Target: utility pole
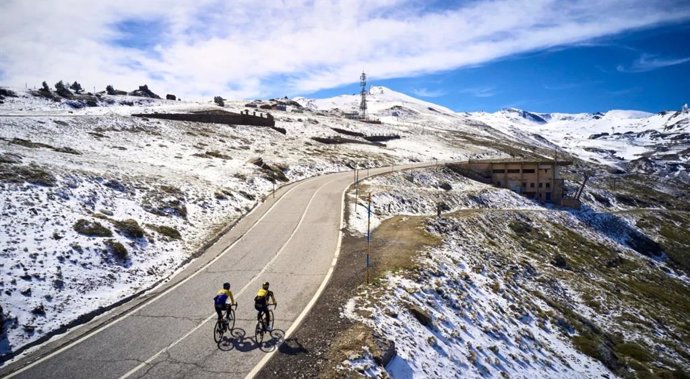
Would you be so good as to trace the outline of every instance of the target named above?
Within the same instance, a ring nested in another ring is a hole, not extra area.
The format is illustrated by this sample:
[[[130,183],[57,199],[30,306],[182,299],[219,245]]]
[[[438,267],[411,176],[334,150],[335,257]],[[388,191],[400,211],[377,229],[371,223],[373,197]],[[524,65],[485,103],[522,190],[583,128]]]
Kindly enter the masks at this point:
[[[370,265],[371,241],[370,218],[371,220],[371,193],[369,193],[368,198],[368,203],[367,210],[368,214],[367,219],[367,245],[366,268],[366,281],[369,285],[369,269]]]

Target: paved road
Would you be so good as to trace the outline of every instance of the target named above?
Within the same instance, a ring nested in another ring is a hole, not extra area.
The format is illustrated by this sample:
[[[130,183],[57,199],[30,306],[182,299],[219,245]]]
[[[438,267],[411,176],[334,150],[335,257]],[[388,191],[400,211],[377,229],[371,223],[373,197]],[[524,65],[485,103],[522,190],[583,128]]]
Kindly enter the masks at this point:
[[[275,199],[270,198],[246,217],[204,254],[203,258],[193,263],[172,282],[147,294],[128,306],[128,310],[110,318],[106,316],[66,338],[0,371],[0,377],[12,372],[19,378],[97,378],[246,377],[274,350],[283,336],[299,323],[300,315],[307,312],[320,287],[326,283],[339,249],[344,190],[353,182],[353,172],[321,176],[293,184],[280,190]],[[224,281],[231,281],[239,305],[234,337],[217,346],[213,340],[213,325],[216,317],[212,307],[212,297]],[[263,281],[270,281],[278,302],[273,339],[259,346],[253,340],[256,312],[253,308],[253,297]],[[371,175],[392,170],[388,167],[371,170]]]

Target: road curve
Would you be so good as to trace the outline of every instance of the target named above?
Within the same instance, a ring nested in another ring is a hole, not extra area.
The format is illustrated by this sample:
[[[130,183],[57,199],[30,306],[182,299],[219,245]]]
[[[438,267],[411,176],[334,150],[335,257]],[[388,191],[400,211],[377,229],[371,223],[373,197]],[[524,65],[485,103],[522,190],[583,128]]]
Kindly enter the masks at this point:
[[[97,378],[244,377],[254,374],[275,350],[285,334],[296,328],[328,280],[338,254],[341,234],[344,192],[353,183],[353,172],[344,172],[316,177],[284,187],[245,217],[197,260],[193,262],[170,282],[155,289],[107,315],[96,320],[1,370],[0,376],[23,378]],[[212,332],[215,315],[211,299],[224,281],[230,281],[239,304],[234,335],[219,345],[214,344]],[[253,297],[263,281],[270,281],[278,302],[273,338],[260,346],[253,340],[256,312],[253,308]],[[391,166],[370,170],[371,175],[393,171]],[[395,166],[395,170],[425,166],[425,165]]]

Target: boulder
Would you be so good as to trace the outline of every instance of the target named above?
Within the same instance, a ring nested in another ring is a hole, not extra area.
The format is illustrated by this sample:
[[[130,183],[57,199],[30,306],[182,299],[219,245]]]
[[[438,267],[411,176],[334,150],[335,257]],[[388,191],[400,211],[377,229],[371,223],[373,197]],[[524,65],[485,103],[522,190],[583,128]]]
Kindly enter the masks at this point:
[[[396,356],[395,344],[394,341],[388,339],[380,336],[378,334],[374,334],[374,339],[373,341],[376,348],[374,352],[373,358],[376,363],[382,367],[386,367],[389,362]]]
[[[559,268],[563,269],[567,269],[568,268],[568,264],[564,256],[560,254],[557,254],[551,262],[552,265]]]
[[[154,93],[149,89],[147,85],[142,85],[144,86],[139,86],[139,88],[129,93],[130,96],[146,97],[149,98],[162,99],[158,95]]]
[[[433,321],[431,315],[418,306],[412,304],[408,304],[407,307],[408,311],[423,325],[429,327],[433,325]]]

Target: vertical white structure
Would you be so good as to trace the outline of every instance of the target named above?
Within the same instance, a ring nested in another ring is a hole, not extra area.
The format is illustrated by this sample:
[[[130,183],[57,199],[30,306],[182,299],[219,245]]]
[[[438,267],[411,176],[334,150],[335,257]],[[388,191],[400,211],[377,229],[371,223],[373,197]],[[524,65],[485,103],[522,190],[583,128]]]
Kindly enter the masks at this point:
[[[361,94],[360,111],[360,115],[361,119],[366,120],[366,113],[367,109],[366,98],[366,74],[363,72],[360,77]]]

